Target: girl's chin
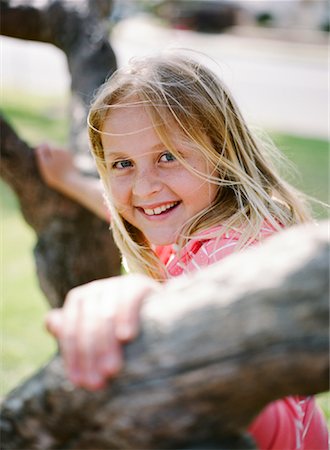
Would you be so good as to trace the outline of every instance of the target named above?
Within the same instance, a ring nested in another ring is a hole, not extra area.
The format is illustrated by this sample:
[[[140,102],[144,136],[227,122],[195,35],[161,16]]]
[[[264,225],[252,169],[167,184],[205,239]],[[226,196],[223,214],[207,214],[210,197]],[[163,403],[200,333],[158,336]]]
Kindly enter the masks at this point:
[[[176,238],[174,237],[175,238],[165,239],[155,239],[149,240],[150,243],[153,248],[157,247],[161,247],[168,246],[172,245],[176,243]]]
[[[152,248],[161,247],[169,246],[175,244],[175,241],[160,241],[154,244],[151,244]]]
[[[160,232],[156,232],[156,230],[151,230],[154,232],[150,232],[150,230],[144,230],[149,232],[150,233],[146,232],[144,234],[141,228],[140,230],[143,234],[152,247],[168,246],[172,245],[176,243],[179,237],[179,234],[176,227],[176,229],[174,230],[166,230],[162,233]]]

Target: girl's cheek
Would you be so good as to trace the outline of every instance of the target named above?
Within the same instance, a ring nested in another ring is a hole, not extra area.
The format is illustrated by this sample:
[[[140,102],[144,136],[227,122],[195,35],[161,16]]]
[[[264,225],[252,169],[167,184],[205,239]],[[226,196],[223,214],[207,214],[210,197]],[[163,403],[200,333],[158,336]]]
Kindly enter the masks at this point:
[[[124,179],[124,177],[116,176],[110,176],[109,179],[109,185],[112,192],[117,194],[124,190],[126,190],[128,185],[127,180]]]
[[[121,183],[113,182],[110,187],[112,200],[115,207],[119,211],[127,206],[131,198],[129,185],[126,184],[128,183]]]

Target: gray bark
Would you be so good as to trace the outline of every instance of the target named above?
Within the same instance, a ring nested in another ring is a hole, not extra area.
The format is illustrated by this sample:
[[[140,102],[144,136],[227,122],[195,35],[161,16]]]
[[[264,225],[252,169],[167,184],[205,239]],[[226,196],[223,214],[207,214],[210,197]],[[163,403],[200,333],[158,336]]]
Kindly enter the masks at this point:
[[[25,220],[30,224],[37,234],[37,243],[35,249],[35,258],[40,285],[51,306],[58,306],[63,303],[66,293],[73,287],[95,279],[119,274],[121,268],[119,253],[108,229],[108,225],[74,202],[49,189],[42,181],[38,173],[33,152],[15,133],[10,126],[1,119],[1,149],[2,155],[1,176],[17,194]],[[116,60],[108,38],[107,18],[112,8],[112,0],[59,0],[40,2],[17,0],[1,0],[1,34],[11,37],[54,44],[66,54],[72,81],[71,112],[70,118],[71,134],[70,149],[85,157],[87,171],[95,175],[95,169],[88,151],[86,119],[89,104],[94,92],[104,80],[108,76],[116,69]]]
[[[124,370],[103,392],[91,393],[73,387],[65,378],[61,358],[57,357],[40,372],[12,393],[3,404],[1,426],[4,449],[171,449],[185,448],[216,449],[253,448],[244,433],[249,423],[267,403],[291,394],[308,395],[328,390],[329,376],[328,339],[329,295],[329,224],[325,223],[318,227],[313,225],[297,227],[271,238],[262,246],[232,256],[217,264],[188,277],[181,277],[168,283],[161,294],[151,297],[144,307],[142,315],[142,330],[137,340],[125,348],[126,363]]]
[[[120,274],[120,256],[109,229],[109,225],[75,202],[47,187],[41,179],[36,163],[34,151],[18,137],[12,128],[0,117],[0,135],[1,157],[0,175],[14,191],[17,195],[23,216],[26,221],[36,232],[36,244],[34,252],[38,277],[41,288],[52,307],[61,306],[68,291],[74,287],[96,279],[103,278]]]

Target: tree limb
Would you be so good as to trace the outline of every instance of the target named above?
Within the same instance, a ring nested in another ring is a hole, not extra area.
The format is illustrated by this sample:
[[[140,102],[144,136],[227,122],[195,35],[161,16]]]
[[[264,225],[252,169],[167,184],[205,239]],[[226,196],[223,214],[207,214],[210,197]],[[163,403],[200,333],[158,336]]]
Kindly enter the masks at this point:
[[[72,96],[70,100],[70,114],[71,118],[70,139],[70,146],[73,151],[88,158],[88,141],[86,129],[86,119],[89,106],[96,89],[113,73],[117,66],[116,58],[109,41],[108,19],[112,6],[112,0],[81,0],[77,1],[67,0],[58,0],[36,3],[31,0],[0,1],[1,9],[1,34],[11,37],[42,42],[52,44],[62,50],[66,56],[72,81],[71,86]]]
[[[329,291],[329,224],[325,223],[320,228],[313,225],[297,227],[271,238],[262,246],[235,255],[190,277],[183,277],[169,282],[162,293],[152,297],[143,310],[142,331],[138,339],[126,347],[126,364],[122,373],[106,390],[96,393],[89,393],[81,389],[75,389],[64,377],[61,358],[57,358],[8,397],[2,408],[1,430],[6,449],[122,449],[253,448],[242,432],[263,407],[271,401],[291,394],[308,395],[327,390],[329,377],[328,341]]]

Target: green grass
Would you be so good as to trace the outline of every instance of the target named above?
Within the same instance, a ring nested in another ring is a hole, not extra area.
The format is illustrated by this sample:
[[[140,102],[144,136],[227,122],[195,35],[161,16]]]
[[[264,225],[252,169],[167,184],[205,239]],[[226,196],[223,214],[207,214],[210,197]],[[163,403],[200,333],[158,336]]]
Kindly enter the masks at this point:
[[[56,348],[55,342],[44,329],[44,319],[48,304],[39,287],[35,271],[33,256],[33,249],[35,242],[35,236],[33,231],[21,217],[17,200],[6,184],[0,182],[1,200],[1,348],[1,375],[0,396],[2,396],[47,361]],[[24,93],[11,92],[9,96],[8,90],[2,100],[2,112],[21,137],[31,145],[36,145],[43,141],[52,142],[63,146],[67,142],[68,127],[65,115],[66,99],[46,99]]]
[[[32,251],[35,240],[34,233],[21,217],[18,205],[14,195],[5,185],[0,183],[2,200],[1,211],[1,314],[2,335],[1,364],[2,376],[1,395],[5,394],[22,380],[40,367],[54,352],[56,347],[54,342],[44,330],[43,322],[48,303],[39,289],[35,273]],[[61,145],[66,144],[67,128],[67,121],[65,117],[65,100],[44,99],[15,93],[5,98],[3,102],[3,108],[6,116],[25,140],[33,146],[43,140],[52,141]],[[273,138],[295,164],[301,175],[292,181],[305,192],[325,202],[329,202],[328,176],[328,142],[315,139],[306,139],[294,136],[274,135]],[[327,416],[330,427],[329,393],[316,396],[319,403]],[[326,209],[317,207],[316,212],[319,217],[326,217]]]
[[[25,141],[31,145],[36,145],[44,141],[64,145],[67,143],[68,130],[68,121],[66,116],[67,100],[65,97],[61,98],[47,98],[35,96],[31,94],[10,91],[6,91],[6,95],[2,95],[1,102],[1,112],[15,128],[19,135],[23,137]]]
[[[30,374],[44,363],[55,350],[55,344],[52,338],[44,331],[43,319],[47,310],[47,302],[39,288],[35,272],[32,252],[35,239],[33,231],[23,222],[18,211],[14,196],[7,187],[1,184],[1,197],[6,200],[3,202],[1,226],[1,320],[2,335],[1,340],[1,362],[2,380],[0,396],[16,385],[20,380]]]
[[[272,136],[275,142],[289,160],[293,162],[297,170],[297,173],[292,173],[287,175],[288,180],[298,188],[308,195],[329,205],[329,144],[326,140],[308,139],[300,137],[276,134]],[[328,217],[328,209],[312,202],[314,215],[319,219]]]

